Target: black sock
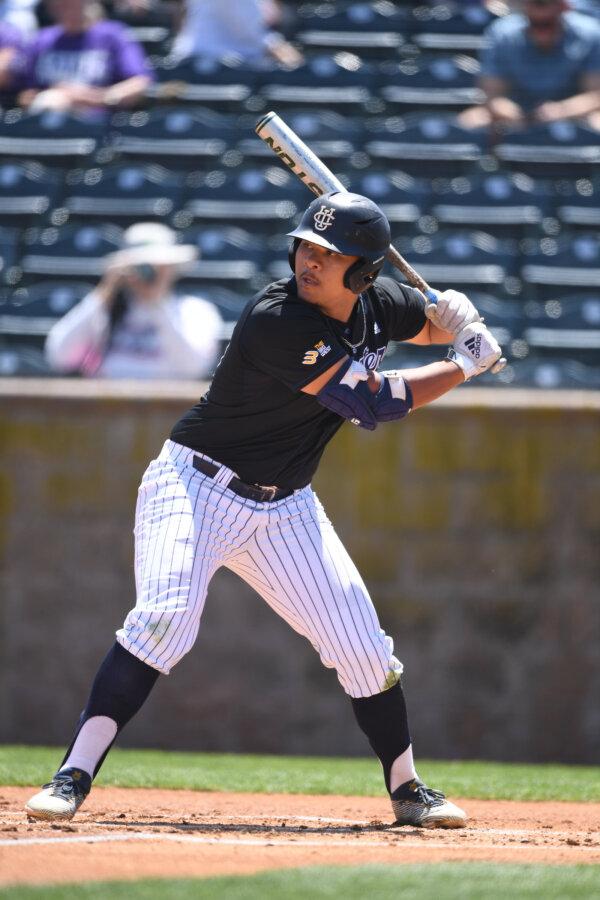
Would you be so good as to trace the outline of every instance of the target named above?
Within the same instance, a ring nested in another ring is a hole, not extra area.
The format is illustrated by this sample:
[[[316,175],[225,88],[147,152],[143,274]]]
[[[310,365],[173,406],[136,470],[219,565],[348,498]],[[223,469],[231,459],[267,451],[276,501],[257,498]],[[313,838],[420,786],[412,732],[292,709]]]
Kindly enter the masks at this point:
[[[138,711],[146,700],[160,673],[124,649],[119,643],[115,642],[102,662],[94,680],[89,698],[78,722],[75,734],[63,760],[62,766],[69,756],[80,730],[86,721],[95,716],[105,716],[115,721],[117,725],[117,734]],[[114,740],[106,750],[99,761],[93,774],[95,778]]]
[[[390,775],[393,762],[408,748],[411,743],[405,701],[400,681],[391,688],[381,693],[365,698],[351,698],[353,709],[359,726],[366,735],[373,750],[380,760],[382,765],[387,789],[390,790]]]

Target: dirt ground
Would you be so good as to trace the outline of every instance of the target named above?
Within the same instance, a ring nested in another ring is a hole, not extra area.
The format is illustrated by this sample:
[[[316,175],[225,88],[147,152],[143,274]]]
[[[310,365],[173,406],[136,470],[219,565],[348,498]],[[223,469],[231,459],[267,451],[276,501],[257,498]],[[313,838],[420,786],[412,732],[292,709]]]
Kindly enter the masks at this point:
[[[245,794],[135,789],[95,788],[75,819],[67,825],[28,823],[22,806],[35,789],[0,787],[0,885],[150,877],[185,877],[256,872],[260,870],[310,865],[460,861],[563,864],[600,863],[600,803],[580,804],[562,802],[456,801],[470,813],[469,827],[457,830],[421,830],[410,827],[390,828],[390,808],[386,799],[327,796]],[[77,853],[65,854],[66,845],[77,844]]]

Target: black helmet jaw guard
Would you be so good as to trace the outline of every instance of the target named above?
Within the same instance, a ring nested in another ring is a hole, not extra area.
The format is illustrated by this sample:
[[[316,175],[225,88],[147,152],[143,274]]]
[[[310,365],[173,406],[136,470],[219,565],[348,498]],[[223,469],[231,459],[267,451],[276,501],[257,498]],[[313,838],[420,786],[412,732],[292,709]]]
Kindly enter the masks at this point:
[[[348,192],[334,191],[316,198],[305,211],[296,229],[288,234],[295,239],[289,252],[290,267],[295,273],[295,257],[299,242],[303,239],[344,255],[358,256],[357,260],[351,264],[344,275],[343,283],[352,293],[359,294],[374,282],[383,266],[390,239],[389,223],[380,208],[366,197]]]

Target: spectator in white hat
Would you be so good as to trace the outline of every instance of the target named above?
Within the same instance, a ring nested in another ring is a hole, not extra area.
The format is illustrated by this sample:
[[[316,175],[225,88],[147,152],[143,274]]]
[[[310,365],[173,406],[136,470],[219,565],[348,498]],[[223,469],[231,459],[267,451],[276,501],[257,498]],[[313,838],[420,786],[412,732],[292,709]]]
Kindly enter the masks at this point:
[[[195,246],[178,244],[175,232],[163,224],[139,223],[127,229],[123,237],[123,248],[107,257],[105,271],[99,285],[52,327],[46,342],[47,359],[54,371],[110,378],[202,378],[211,375],[218,356],[222,322],[219,314],[213,304],[197,297],[176,295],[174,286],[182,268],[198,255]]]

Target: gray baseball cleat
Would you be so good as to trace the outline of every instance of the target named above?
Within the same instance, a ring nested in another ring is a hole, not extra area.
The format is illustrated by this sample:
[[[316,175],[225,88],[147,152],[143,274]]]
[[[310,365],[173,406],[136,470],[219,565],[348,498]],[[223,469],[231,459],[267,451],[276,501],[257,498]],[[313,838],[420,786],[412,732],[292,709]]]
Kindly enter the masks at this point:
[[[467,817],[464,811],[454,804],[446,799],[443,793],[429,788],[419,780],[415,779],[400,786],[390,795],[393,811],[396,817],[395,825],[410,825],[426,828],[457,828],[464,827]]]
[[[90,791],[92,779],[87,773],[75,768],[67,768],[57,773],[49,783],[43,786],[42,790],[36,794],[27,802],[25,809],[29,818],[51,821],[70,820],[82,804]]]

